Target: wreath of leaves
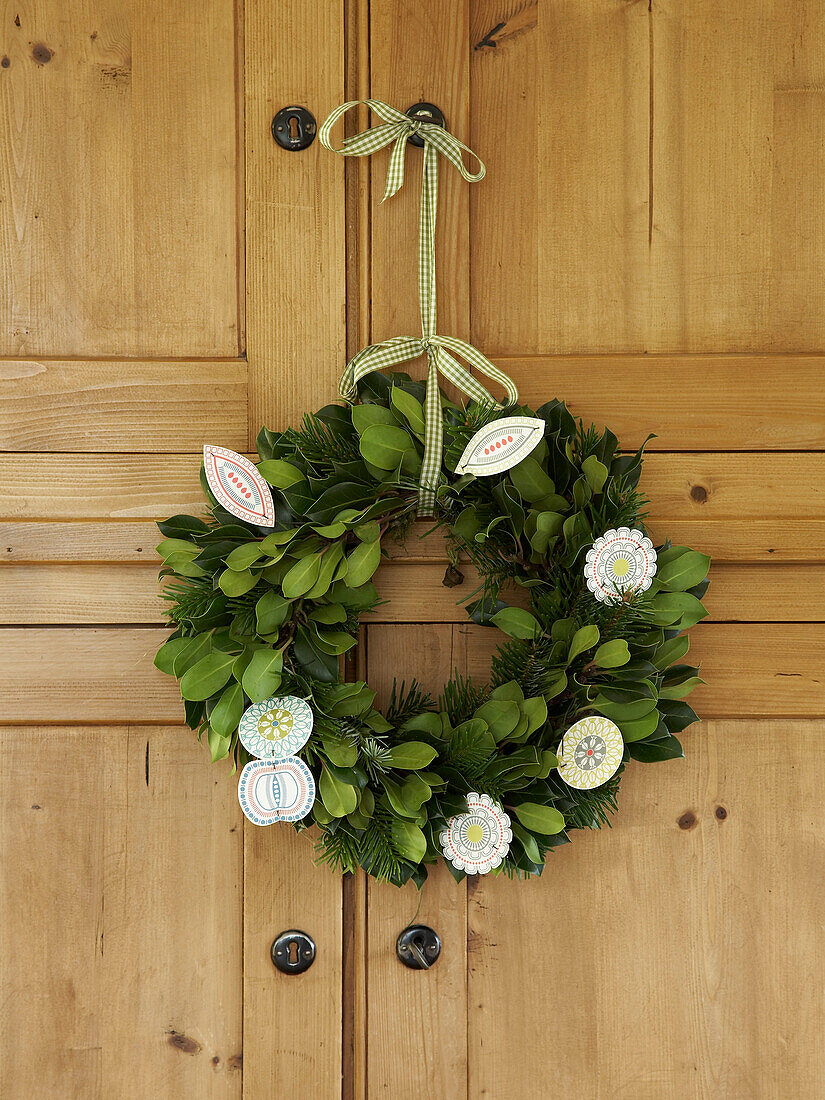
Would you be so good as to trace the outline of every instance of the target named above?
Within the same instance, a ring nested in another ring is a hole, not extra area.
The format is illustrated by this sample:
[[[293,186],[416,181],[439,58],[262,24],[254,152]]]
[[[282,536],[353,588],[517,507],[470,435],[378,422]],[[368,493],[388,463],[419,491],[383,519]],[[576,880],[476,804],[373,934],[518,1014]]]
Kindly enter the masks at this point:
[[[637,490],[645,446],[633,454],[619,454],[616,436],[577,424],[562,402],[508,411],[543,418],[547,430],[541,444],[515,468],[494,477],[456,476],[454,467],[473,433],[500,414],[475,404],[462,408],[442,397],[446,447],[435,524],[447,532],[451,563],[444,583],[461,583],[465,560],[477,569],[481,583],[464,601],[470,621],[503,631],[505,638],[492,660],[489,686],[455,675],[436,702],[415,683],[395,685],[386,714],[375,707],[375,693],[365,682],[342,682],[339,657],[356,645],[360,616],[381,601],[372,579],[389,538],[403,541],[415,516],[424,431],[424,384],[395,373],[371,375],[361,382],[357,404],[327,406],[284,432],[260,431],[258,471],[272,488],[277,523],[267,532],[238,520],[219,506],[200,477],[212,507],[208,520],[180,514],[160,524],[167,616],[175,631],[157,653],[156,666],[179,679],[188,725],[207,740],[213,761],[230,757],[235,770],[250,759],[238,739],[238,724],[246,706],[277,694],[294,694],[309,701],[315,718],[311,739],[299,754],[313,772],[318,794],[311,815],[295,827],[318,826],[317,858],[343,872],[364,871],[398,885],[426,878],[426,865],[442,859],[438,836],[452,815],[466,811],[466,794],[477,790],[500,802],[512,819],[513,844],[498,873],[541,874],[548,851],[569,841],[571,830],[603,826],[615,808],[621,773],[628,760],[653,763],[684,755],[677,735],[698,717],[683,698],[700,682],[697,669],[683,662],[689,643],[686,631],[707,614],[701,602],[710,559],[685,547],[660,546],[653,587],[613,603],[598,603],[586,587],[583,560],[593,541],[611,527],[644,527],[645,501]],[[623,765],[609,782],[591,791],[568,788],[555,770],[560,739],[572,722],[594,712],[617,722],[626,744]],[[521,587],[530,610],[503,599]]]

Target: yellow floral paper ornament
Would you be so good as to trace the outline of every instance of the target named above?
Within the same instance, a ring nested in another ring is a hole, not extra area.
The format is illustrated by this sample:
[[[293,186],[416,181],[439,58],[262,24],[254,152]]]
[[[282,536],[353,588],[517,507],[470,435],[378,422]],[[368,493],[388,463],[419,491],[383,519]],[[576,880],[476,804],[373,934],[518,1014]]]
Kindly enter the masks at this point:
[[[600,715],[592,715],[579,720],[567,730],[563,737],[557,754],[559,759],[558,772],[562,779],[570,786],[577,789],[591,789],[601,786],[613,776],[621,764],[624,748],[622,735],[615,723]]]

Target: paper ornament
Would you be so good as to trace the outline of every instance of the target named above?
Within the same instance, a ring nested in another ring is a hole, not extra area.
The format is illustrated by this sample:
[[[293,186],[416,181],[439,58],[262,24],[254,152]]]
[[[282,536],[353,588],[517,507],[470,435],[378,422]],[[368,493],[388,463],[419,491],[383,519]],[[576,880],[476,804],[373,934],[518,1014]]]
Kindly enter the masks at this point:
[[[458,474],[471,473],[477,476],[490,476],[507,470],[518,464],[540,443],[545,431],[545,421],[537,418],[514,416],[499,419],[488,424],[473,435],[466,447],[456,468]]]
[[[293,756],[307,743],[313,728],[313,714],[311,708],[305,700],[294,696],[283,696],[271,698],[251,705],[244,713],[239,724],[239,739],[250,754],[260,759],[282,759]]]
[[[507,854],[513,836],[510,819],[499,804],[486,795],[471,792],[467,796],[468,812],[454,816],[449,820],[447,828],[441,831],[439,839],[445,858],[456,868],[469,874],[485,874],[500,865]]]
[[[563,736],[557,755],[559,760],[558,773],[568,786],[578,789],[591,789],[602,785],[614,775],[622,761],[624,746],[622,735],[615,723],[600,715],[593,715],[581,719],[572,725]]]
[[[639,530],[622,527],[616,530],[610,530],[596,540],[587,554],[584,572],[588,587],[597,600],[604,602],[618,602],[627,592],[641,592],[649,589],[656,571],[656,554],[651,541]]]
[[[272,527],[275,522],[274,507],[271,490],[252,463],[245,457],[229,449],[210,445],[204,445],[203,458],[206,477],[210,489],[221,506],[229,512],[241,519],[259,526]]]
[[[283,760],[253,760],[246,765],[241,774],[238,787],[238,797],[243,813],[254,825],[265,826],[277,822],[294,822],[303,818],[311,811],[315,798],[315,783],[311,772],[303,761],[295,757],[289,757]]]

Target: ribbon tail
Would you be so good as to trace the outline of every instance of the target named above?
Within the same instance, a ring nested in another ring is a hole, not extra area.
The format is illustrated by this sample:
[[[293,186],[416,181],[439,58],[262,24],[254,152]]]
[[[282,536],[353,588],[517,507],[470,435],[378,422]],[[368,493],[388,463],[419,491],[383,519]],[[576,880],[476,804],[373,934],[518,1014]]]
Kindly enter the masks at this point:
[[[424,517],[431,516],[435,513],[436,491],[441,470],[443,445],[443,422],[438,377],[437,349],[428,349],[428,360],[429,364],[425,400],[425,447],[421,470],[418,506],[418,515]]]

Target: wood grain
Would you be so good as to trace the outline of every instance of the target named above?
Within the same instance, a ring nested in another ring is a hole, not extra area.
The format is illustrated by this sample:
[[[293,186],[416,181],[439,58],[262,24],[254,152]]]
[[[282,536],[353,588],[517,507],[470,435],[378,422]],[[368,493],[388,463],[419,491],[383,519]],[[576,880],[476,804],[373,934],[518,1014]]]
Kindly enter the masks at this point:
[[[184,0],[169,0],[148,16],[142,8],[110,0],[84,0],[69,13],[58,0],[43,0],[6,9],[0,24],[0,52],[9,62],[0,71],[0,116],[4,138],[0,152],[0,235],[4,292],[0,299],[0,353],[15,356],[236,356],[239,352],[235,16],[232,0],[194,6]]]
[[[301,152],[284,151],[273,142],[270,126],[275,112],[285,105],[306,105],[319,124],[344,97],[344,0],[323,0],[308,9],[300,0],[244,0],[244,100],[246,179],[246,293],[249,437],[251,447],[261,424],[280,429],[333,399],[346,348],[346,282],[344,162],[315,142]],[[244,1095],[252,1099],[273,1096],[287,1100],[314,1092],[321,1100],[340,1096],[342,1056],[342,884],[339,876],[313,865],[308,837],[296,838],[290,829],[260,829],[248,824],[244,834]],[[278,932],[294,927],[310,932],[319,947],[313,967],[300,977],[276,972],[268,951]]]
[[[238,358],[227,362],[205,361],[98,361],[0,360],[0,386],[4,395],[0,411],[0,449],[8,451],[41,451],[185,453],[200,450],[204,442],[213,441],[238,451],[247,449],[246,362]]]
[[[466,884],[458,885],[443,865],[432,869],[419,896],[414,886],[399,888],[367,881],[368,946],[367,960],[368,1096],[386,1095],[411,1100],[424,1096],[460,1097],[466,1095],[468,1006],[466,983]],[[367,628],[367,679],[385,705],[395,678],[416,679],[435,694],[452,673],[451,629],[438,624],[405,629]],[[399,964],[394,945],[399,933],[412,922],[432,926],[443,940],[443,953],[431,970],[420,973]],[[407,1036],[408,1057],[392,1057],[401,1036]]]
[[[551,1092],[563,1097],[631,1097],[635,1100],[681,1100],[685,1097],[757,1098],[819,1095],[824,1073],[817,1035],[822,991],[810,980],[809,963],[825,949],[817,890],[825,840],[819,808],[824,765],[822,752],[809,752],[825,732],[819,721],[708,722],[690,733],[687,761],[630,767],[621,785],[620,810],[610,830],[576,833],[573,843],[553,853],[541,879],[520,884],[486,877],[469,897],[469,997],[473,1008],[469,1060],[469,1095],[509,1100]]]
[[[7,1097],[185,1096],[239,1098],[241,1094],[241,815],[229,776],[209,769],[190,731],[179,728],[112,728],[1,728],[0,733],[0,821],[6,854],[0,874],[3,919],[0,937],[5,1010],[0,1021],[0,1091]]]
[[[324,0],[313,5],[311,34],[304,40],[298,29],[305,26],[306,5],[299,0],[247,0],[244,7],[245,42],[246,270],[247,304],[247,351],[249,362],[249,440],[251,445],[262,424],[277,429],[299,421],[304,412],[321,407],[336,397],[338,379],[345,365],[345,321],[344,160],[322,148],[317,139],[304,151],[285,151],[274,143],[270,129],[273,115],[285,105],[299,104],[308,107],[319,124],[344,99],[344,0]]]

